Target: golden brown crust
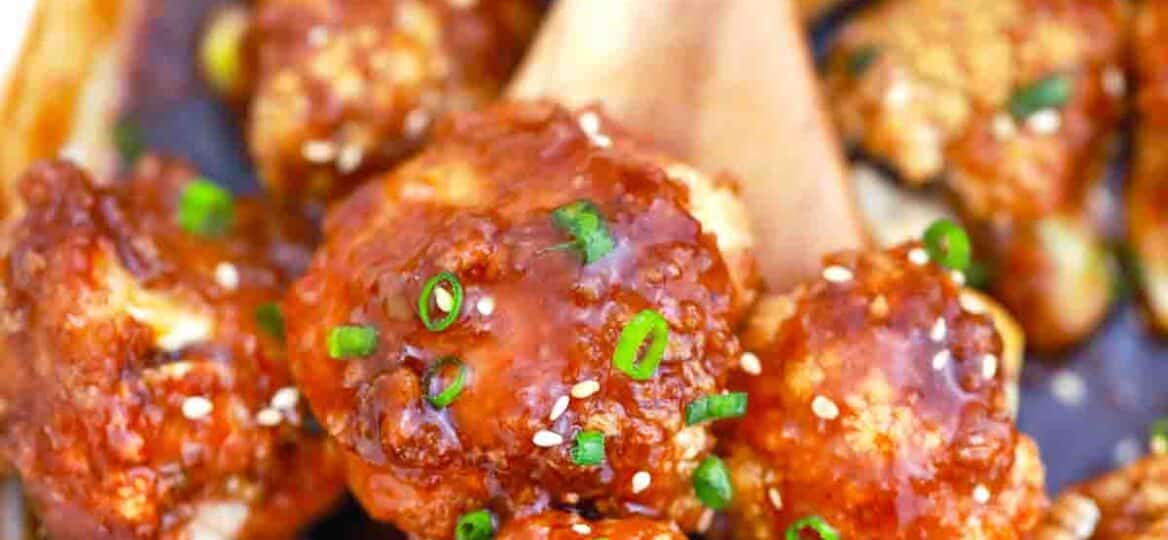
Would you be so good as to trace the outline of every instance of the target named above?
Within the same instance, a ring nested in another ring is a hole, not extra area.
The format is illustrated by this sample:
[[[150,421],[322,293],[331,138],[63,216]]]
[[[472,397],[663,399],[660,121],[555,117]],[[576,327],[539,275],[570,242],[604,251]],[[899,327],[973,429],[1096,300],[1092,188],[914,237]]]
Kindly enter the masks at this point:
[[[540,514],[529,518],[517,519],[505,525],[497,536],[497,540],[579,540],[583,538],[606,538],[610,540],[683,540],[687,537],[672,523],[634,517],[630,518],[590,521],[570,513],[553,511]]]
[[[285,537],[330,506],[342,489],[339,454],[305,429],[306,409],[298,405],[280,343],[260,330],[254,313],[259,305],[279,299],[284,285],[307,263],[306,236],[295,226],[269,219],[263,207],[248,201],[237,205],[234,232],[217,240],[184,233],[174,218],[181,191],[196,175],[184,165],[151,157],[140,160],[128,183],[104,189],[82,171],[63,161],[33,166],[21,182],[27,212],[12,228],[11,248],[0,269],[4,348],[0,358],[5,419],[0,449],[17,467],[49,533],[62,538],[180,538],[214,530],[244,538]],[[272,408],[278,422],[262,421],[260,411]]]
[[[370,513],[420,537],[448,538],[458,514],[486,505],[503,518],[536,510],[550,503],[591,503],[607,516],[640,514],[674,519],[691,531],[703,513],[691,487],[690,474],[714,443],[707,425],[686,427],[682,418],[686,403],[719,390],[740,352],[731,324],[738,295],[715,238],[688,210],[691,190],[671,179],[657,156],[595,110],[570,111],[546,102],[501,104],[476,113],[457,113],[441,124],[427,150],[394,171],[366,185],[331,210],[326,223],[326,241],[308,274],[297,283],[288,300],[290,351],[296,376],[323,425],[349,452],[349,484]],[[658,309],[671,326],[667,352],[653,379],[638,383],[611,365],[617,338],[631,317],[644,309]],[[617,248],[607,256],[585,267],[576,251],[561,248],[570,239],[552,225],[553,209],[583,199],[591,200],[606,218]],[[415,308],[424,281],[443,270],[459,277],[465,297],[457,322],[440,334],[425,330]],[[423,400],[422,374],[444,355],[457,355],[469,368],[465,389],[449,409],[436,410]],[[324,348],[330,328],[344,324],[374,325],[379,331],[378,351],[368,357],[337,361]],[[574,435],[583,428],[606,433],[607,462],[600,466],[575,466],[569,456]],[[598,382],[597,393],[569,399],[561,415],[550,414],[578,382]],[[532,441],[539,430],[550,430],[564,438],[541,448]],[[634,488],[633,476],[646,472],[651,484]]]
[[[1136,23],[1136,76],[1139,84],[1138,103],[1139,122],[1135,138],[1135,158],[1130,189],[1128,193],[1128,226],[1151,322],[1162,332],[1168,333],[1168,70],[1164,67],[1168,56],[1168,2],[1144,2],[1139,5]]]
[[[263,0],[255,9],[249,41],[254,84],[247,137],[263,181],[274,194],[295,199],[320,199],[347,193],[362,176],[381,171],[415,150],[424,139],[432,121],[446,111],[474,108],[496,97],[534,29],[537,12],[533,0],[484,0],[465,2],[438,0]]]
[[[960,289],[938,265],[910,263],[908,252],[922,248],[912,244],[884,252],[829,256],[822,279],[801,286],[783,300],[764,301],[743,344],[760,358],[760,374],[736,376],[732,385],[750,394],[750,409],[726,451],[738,492],[731,509],[736,538],[761,540],[780,536],[796,519],[817,514],[839,530],[842,538],[868,539],[957,538],[1019,539],[1035,524],[1045,504],[1042,467],[1032,440],[1016,431],[1009,409],[1003,343],[989,315],[962,297]]]
[[[1134,463],[1069,489],[1060,496],[1036,540],[1079,540],[1089,538],[1097,540],[1153,540],[1165,538],[1168,533],[1168,454],[1153,454]]]

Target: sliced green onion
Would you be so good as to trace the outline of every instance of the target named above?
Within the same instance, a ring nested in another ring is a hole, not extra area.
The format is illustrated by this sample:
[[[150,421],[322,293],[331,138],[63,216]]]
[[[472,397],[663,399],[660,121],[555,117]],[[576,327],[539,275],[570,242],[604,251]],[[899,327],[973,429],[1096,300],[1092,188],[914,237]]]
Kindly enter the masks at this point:
[[[721,459],[715,456],[709,456],[698,466],[693,475],[693,484],[697,497],[710,509],[719,510],[725,507],[733,498],[733,488],[728,470]]]
[[[614,241],[608,229],[606,221],[595,204],[587,200],[581,200],[556,208],[552,214],[552,219],[555,226],[573,237],[574,241],[571,245],[580,250],[584,257],[585,264],[590,264],[602,258],[614,249]]]
[[[113,128],[113,136],[115,148],[125,164],[132,165],[144,153],[146,145],[144,133],[137,122],[129,118],[122,118],[116,122]]]
[[[837,530],[829,525],[826,521],[819,517],[813,515],[801,518],[792,524],[786,531],[785,536],[786,540],[800,540],[800,533],[806,529],[811,529],[816,532],[821,540],[839,540],[839,534]]]
[[[1061,107],[1070,99],[1072,88],[1072,79],[1066,75],[1056,74],[1040,80],[1018,89],[1011,97],[1008,105],[1010,113],[1018,120],[1023,120],[1043,109]]]
[[[575,443],[570,452],[571,458],[574,463],[578,465],[598,465],[604,462],[605,456],[605,438],[603,433],[599,431],[580,431],[575,438]]]
[[[947,219],[942,219],[935,222],[925,231],[923,239],[927,251],[931,259],[948,268],[959,270],[964,270],[970,265],[972,257],[970,240],[965,230],[958,225]]]
[[[878,47],[874,45],[866,45],[852,53],[847,59],[847,69],[849,74],[854,77],[858,77],[864,74],[871,66],[877,58],[880,51]]]
[[[635,380],[642,381],[650,379],[654,374],[663,357],[668,342],[669,328],[667,321],[655,310],[644,310],[637,314],[624,328],[619,338],[613,359],[614,366]],[[638,363],[638,355],[645,338],[651,335],[652,339],[643,356]]]
[[[255,316],[257,324],[261,329],[271,336],[279,340],[283,340],[285,336],[285,331],[284,320],[278,303],[274,302],[270,302],[258,306],[255,311]]]
[[[338,326],[331,329],[327,341],[328,352],[330,357],[336,359],[342,359],[368,356],[376,350],[378,342],[378,333],[375,328],[368,326]]]
[[[739,417],[743,416],[747,410],[748,398],[746,392],[735,392],[731,393],[711,395],[702,397],[691,402],[686,407],[686,425],[694,425],[705,421]]]
[[[1161,418],[1153,422],[1150,429],[1150,437],[1154,448],[1158,446],[1168,451],[1168,417]]]
[[[493,517],[489,511],[484,509],[469,512],[459,517],[455,529],[455,540],[489,540],[494,537],[495,529]]]
[[[422,385],[426,392],[426,399],[434,408],[441,409],[447,407],[460,395],[464,388],[466,374],[468,369],[462,361],[457,358],[448,356],[440,359],[428,369],[423,378]],[[441,376],[443,371],[452,366],[458,370],[452,382],[436,393],[432,389],[434,379]]]
[[[436,332],[442,331],[449,327],[459,316],[463,300],[463,287],[457,276],[449,272],[441,272],[428,279],[423,288],[417,304],[419,316],[426,328],[431,331]],[[430,306],[437,286],[443,282],[448,283],[453,301],[446,316],[436,321],[430,317]]]
[[[189,233],[209,237],[221,236],[229,230],[234,220],[234,205],[232,193],[205,178],[198,178],[185,186],[180,196],[178,218],[180,226]]]

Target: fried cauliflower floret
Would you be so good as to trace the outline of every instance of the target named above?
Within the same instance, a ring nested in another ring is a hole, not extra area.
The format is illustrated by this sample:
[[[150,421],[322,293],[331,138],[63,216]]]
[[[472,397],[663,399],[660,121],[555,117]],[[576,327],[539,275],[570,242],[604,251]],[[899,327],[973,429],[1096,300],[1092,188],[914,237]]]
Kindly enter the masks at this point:
[[[725,449],[737,493],[729,510],[735,539],[780,538],[795,521],[817,515],[847,539],[972,538],[1019,539],[1035,525],[1046,502],[1043,492],[1044,474],[1034,442],[1016,430],[1009,405],[1006,348],[989,308],[964,295],[945,270],[911,254],[921,247],[910,244],[890,251],[829,256],[821,279],[800,286],[789,295],[761,301],[743,345],[760,360],[756,374],[737,375],[731,385],[749,393],[750,409]]]
[[[683,413],[688,402],[723,391],[728,370],[739,362],[740,347],[732,331],[742,294],[735,285],[749,281],[735,274],[715,232],[691,212],[694,189],[670,176],[671,164],[594,110],[570,111],[546,102],[501,104],[480,112],[454,114],[438,128],[433,142],[417,157],[363,187],[329,211],[325,239],[308,273],[295,285],[286,303],[293,372],[324,427],[348,451],[349,486],[369,513],[421,538],[450,538],[460,514],[486,508],[503,520],[536,512],[550,504],[591,506],[607,517],[639,515],[675,521],[691,531],[707,512],[695,495],[690,476],[715,443],[708,424],[687,426]],[[617,345],[633,318],[648,311],[659,313],[668,332],[660,365],[643,381],[614,366]],[[375,347],[341,360],[330,357],[329,337],[340,324],[375,330]],[[577,464],[573,458],[576,437],[584,430],[604,435],[604,462],[598,465]],[[587,214],[590,233],[572,233],[557,219],[566,208]],[[427,400],[456,382],[463,372],[462,389],[447,407]],[[448,326],[431,330],[423,322],[421,305],[433,320],[452,317]],[[430,378],[444,358],[457,358],[461,369],[447,369]],[[449,277],[424,297],[425,283],[444,271]]]
[[[1138,103],[1139,122],[1135,138],[1135,159],[1128,199],[1128,228],[1146,303],[1152,324],[1163,333],[1168,333],[1168,74],[1164,63],[1168,56],[1168,4],[1161,2],[1140,3],[1136,24],[1136,69],[1139,86]]]
[[[1155,540],[1168,538],[1168,455],[1160,453],[1148,456],[1132,464],[1071,488],[1058,497],[1033,540]]]
[[[871,155],[890,164],[908,183],[921,184],[943,177],[962,217],[974,232],[979,257],[994,265],[993,292],[1019,317],[1035,348],[1051,351],[1080,341],[1099,325],[1109,308],[1112,273],[1091,206],[1121,115],[1126,83],[1122,70],[1124,6],[1117,0],[993,0],[981,3],[956,0],[895,0],[875,6],[846,27],[832,55],[826,83],[842,133]],[[1030,274],[1018,275],[1019,265]]]
[[[687,537],[672,523],[641,518],[610,519],[595,521],[586,520],[574,514],[563,512],[548,512],[528,518],[515,520],[505,525],[496,538],[500,540],[579,540],[583,538],[607,538],[611,540],[683,540]]]
[[[533,32],[538,12],[533,0],[480,0],[476,2],[429,0],[261,0],[254,9],[247,42],[252,73],[248,76],[252,86],[247,139],[264,183],[273,194],[292,199],[324,199],[344,194],[372,172],[380,172],[416,149],[425,138],[433,119],[450,110],[462,110],[480,106],[497,96]]]
[[[332,505],[344,486],[341,455],[306,427],[307,409],[292,384],[279,339],[262,331],[256,309],[283,296],[282,288],[310,258],[298,227],[268,219],[260,206],[243,202],[234,208],[234,226],[225,235],[209,238],[191,234],[178,225],[179,205],[197,176],[186,166],[152,157],[141,160],[126,184],[99,188],[87,174],[64,161],[33,166],[20,183],[26,213],[11,225],[0,269],[0,338],[0,400],[3,404],[0,452],[15,465],[49,535],[59,538],[157,538],[174,539],[287,537]]]

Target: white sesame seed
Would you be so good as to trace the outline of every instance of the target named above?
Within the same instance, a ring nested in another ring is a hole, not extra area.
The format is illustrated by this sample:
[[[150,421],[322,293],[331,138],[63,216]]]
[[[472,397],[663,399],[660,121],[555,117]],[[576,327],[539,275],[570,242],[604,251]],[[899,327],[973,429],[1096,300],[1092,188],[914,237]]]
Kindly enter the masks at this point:
[[[993,379],[997,373],[999,364],[998,358],[992,354],[986,354],[981,357],[981,374],[986,379]]]
[[[336,161],[336,169],[342,174],[349,174],[354,172],[359,169],[364,160],[365,151],[362,146],[355,144],[350,144],[343,147],[340,151]]]
[[[712,526],[715,515],[714,511],[709,508],[705,508],[699,519],[697,525],[697,532],[703,534],[707,532],[710,528]]]
[[[410,136],[417,136],[422,134],[427,128],[431,121],[431,115],[429,111],[423,108],[415,108],[406,115],[403,126],[406,134]]]
[[[593,135],[599,133],[600,129],[600,121],[598,116],[593,112],[589,111],[581,114],[578,119],[578,125],[586,134]]]
[[[256,415],[256,422],[262,426],[269,427],[278,425],[282,420],[282,414],[277,410],[271,407],[267,407],[260,410]]]
[[[815,415],[826,420],[832,420],[838,417],[840,413],[839,409],[836,403],[830,399],[821,395],[817,395],[813,400],[811,404],[812,410]]]
[[[645,471],[637,471],[632,478],[632,490],[634,494],[640,493],[647,489],[650,486],[652,479],[651,475]]]
[[[928,263],[930,259],[926,249],[919,247],[914,247],[908,251],[908,258],[911,263],[918,266],[922,266]]]
[[[454,308],[454,298],[450,292],[441,286],[438,286],[433,289],[433,294],[436,306],[441,310],[448,313]]]
[[[1061,127],[1062,120],[1061,114],[1058,110],[1051,108],[1045,108],[1029,116],[1026,120],[1026,125],[1028,129],[1037,134],[1042,135],[1048,135],[1056,133]]]
[[[935,354],[932,358],[931,363],[932,368],[937,371],[941,371],[948,365],[951,358],[951,352],[947,349],[943,349]]]
[[[582,523],[576,523],[578,524],[573,524],[571,528],[573,532],[576,532],[577,534],[586,535],[590,534],[592,530],[590,526],[586,524]]]
[[[773,487],[768,489],[767,495],[770,502],[773,507],[777,510],[781,510],[783,507],[783,503],[780,491],[776,488]]]
[[[298,390],[294,387],[282,387],[273,396],[270,402],[271,406],[280,410],[290,410],[295,408],[298,404],[300,395]]]
[[[549,415],[549,420],[554,422],[555,421],[566,412],[570,402],[569,396],[560,396],[555,402]]]
[[[952,270],[950,274],[951,278],[953,282],[960,286],[964,286],[966,282],[966,278],[964,273],[959,270]]]
[[[963,291],[959,296],[959,303],[963,309],[965,311],[972,314],[980,314],[986,312],[987,307],[981,299],[977,296],[975,294]]]
[[[309,141],[304,143],[301,149],[302,154],[305,159],[311,162],[320,164],[332,162],[337,157],[337,150],[335,145],[328,141]]]
[[[322,25],[318,25],[311,28],[308,33],[307,36],[309,44],[313,46],[319,46],[324,44],[329,39],[329,32],[328,28]]]
[[[607,148],[612,146],[612,141],[610,137],[604,134],[599,134],[599,133],[590,137],[591,142],[596,146],[603,148]]]
[[[828,281],[834,283],[843,283],[852,280],[854,276],[852,271],[846,267],[835,265],[825,267],[822,273],[823,278]]]
[[[884,97],[886,106],[893,108],[899,108],[908,104],[912,98],[912,89],[908,81],[901,79],[897,79],[888,89]]]
[[[1139,439],[1135,437],[1128,437],[1118,441],[1113,449],[1112,457],[1115,466],[1120,467],[1124,466],[1140,458],[1142,453],[1142,445]]]
[[[239,276],[237,268],[233,264],[226,262],[220,262],[215,268],[214,272],[216,282],[227,291],[234,291],[238,288],[239,282]]]
[[[532,441],[536,446],[545,447],[552,447],[561,445],[563,442],[563,438],[560,434],[546,430],[540,430],[534,434]]]
[[[484,316],[489,316],[495,311],[495,301],[493,297],[489,296],[485,296],[476,301],[476,308],[479,313]]]
[[[985,485],[979,484],[973,489],[973,497],[975,501],[980,504],[984,504],[988,502],[991,495],[989,490]]]
[[[1108,94],[1114,97],[1119,97],[1125,94],[1127,87],[1126,77],[1121,69],[1115,66],[1110,66],[1103,72],[1102,83],[1104,91]]]
[[[755,354],[751,352],[744,352],[740,359],[740,365],[743,371],[752,375],[757,375],[761,373],[761,363],[759,357]]]
[[[939,343],[944,341],[947,334],[947,327],[946,320],[942,317],[938,317],[935,322],[930,331],[930,338],[935,342]]]
[[[570,393],[573,398],[580,399],[585,399],[595,394],[600,388],[599,382],[592,380],[587,380],[575,384],[570,390]]]
[[[1016,135],[1017,129],[1013,119],[1010,114],[1002,112],[995,115],[991,122],[991,132],[995,139],[1000,140],[1008,140],[1012,138]]]
[[[183,416],[190,420],[197,420],[205,417],[213,411],[213,403],[205,397],[201,396],[193,396],[185,398],[181,407]]]
[[[1086,385],[1082,378],[1076,373],[1069,371],[1060,371],[1051,378],[1051,391],[1053,395],[1058,401],[1064,405],[1073,407],[1078,406],[1083,404],[1086,398],[1087,390]]]

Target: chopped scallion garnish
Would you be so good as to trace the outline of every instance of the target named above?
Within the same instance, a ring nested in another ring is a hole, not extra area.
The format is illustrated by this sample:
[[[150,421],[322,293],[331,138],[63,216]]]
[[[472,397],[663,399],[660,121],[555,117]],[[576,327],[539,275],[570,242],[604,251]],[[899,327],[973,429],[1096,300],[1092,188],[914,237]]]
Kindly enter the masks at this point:
[[[234,205],[232,193],[205,178],[198,178],[185,186],[180,196],[178,218],[180,226],[189,233],[210,237],[221,236],[229,230],[234,220]]]
[[[923,238],[925,247],[931,259],[942,265],[955,270],[964,270],[969,267],[972,257],[970,240],[965,230],[958,225],[946,219],[942,219],[935,222],[925,231]]]
[[[829,525],[826,521],[819,517],[813,515],[801,518],[792,524],[786,531],[785,536],[786,540],[800,540],[800,534],[805,529],[811,529],[816,532],[821,540],[839,540],[839,535],[837,530]]]
[[[1150,436],[1153,448],[1161,447],[1164,451],[1168,451],[1168,417],[1157,419],[1152,423],[1150,429]]]
[[[489,540],[494,537],[495,529],[493,517],[489,511],[484,509],[469,512],[459,517],[455,529],[455,540]]]
[[[417,305],[419,316],[426,328],[431,331],[436,332],[442,331],[449,327],[459,317],[463,300],[463,287],[457,276],[450,272],[442,272],[429,278],[424,285]],[[452,299],[450,306],[439,306],[439,308],[447,311],[446,315],[436,321],[432,319],[430,314],[431,304],[435,298],[435,288],[444,283],[448,284],[450,289],[448,293]]]
[[[440,359],[428,369],[423,378],[422,384],[426,394],[426,399],[434,408],[441,409],[447,407],[460,395],[464,387],[466,375],[468,369],[462,361],[454,357],[445,357]],[[433,391],[434,380],[441,380],[442,372],[452,367],[457,370],[452,381],[437,391]]]
[[[650,379],[654,374],[664,355],[668,341],[669,327],[664,317],[654,310],[645,310],[638,313],[624,328],[619,338],[613,359],[614,366],[635,380],[642,381]],[[643,343],[647,337],[652,337],[643,356],[637,361]]]
[[[328,354],[331,358],[338,359],[364,357],[373,353],[377,349],[378,335],[376,328],[368,326],[338,326],[331,329],[327,341]]]
[[[285,336],[285,331],[284,320],[278,303],[274,302],[269,302],[256,307],[255,316],[257,324],[261,329],[272,337],[282,341]]]
[[[1060,74],[1056,74],[1037,81],[1016,90],[1010,99],[1008,107],[1011,114],[1018,120],[1024,120],[1038,111],[1049,108],[1057,108],[1063,106],[1070,98],[1072,90],[1072,81],[1070,77]]]
[[[603,463],[605,456],[604,434],[599,431],[582,431],[576,434],[574,447],[570,450],[572,462],[579,465],[597,465]]]
[[[735,392],[731,393],[711,395],[702,397],[691,402],[686,407],[686,425],[694,425],[705,421],[739,417],[743,416],[747,409],[748,398],[746,392]]]
[[[589,200],[581,200],[556,208],[552,214],[552,219],[555,226],[573,237],[574,241],[571,245],[577,249],[583,254],[585,264],[590,264],[602,258],[614,249],[614,241],[610,233],[605,219],[596,205]]]
[[[725,507],[733,498],[733,488],[729,472],[721,459],[715,456],[709,456],[698,466],[693,475],[693,485],[697,496],[705,506],[716,511]]]

